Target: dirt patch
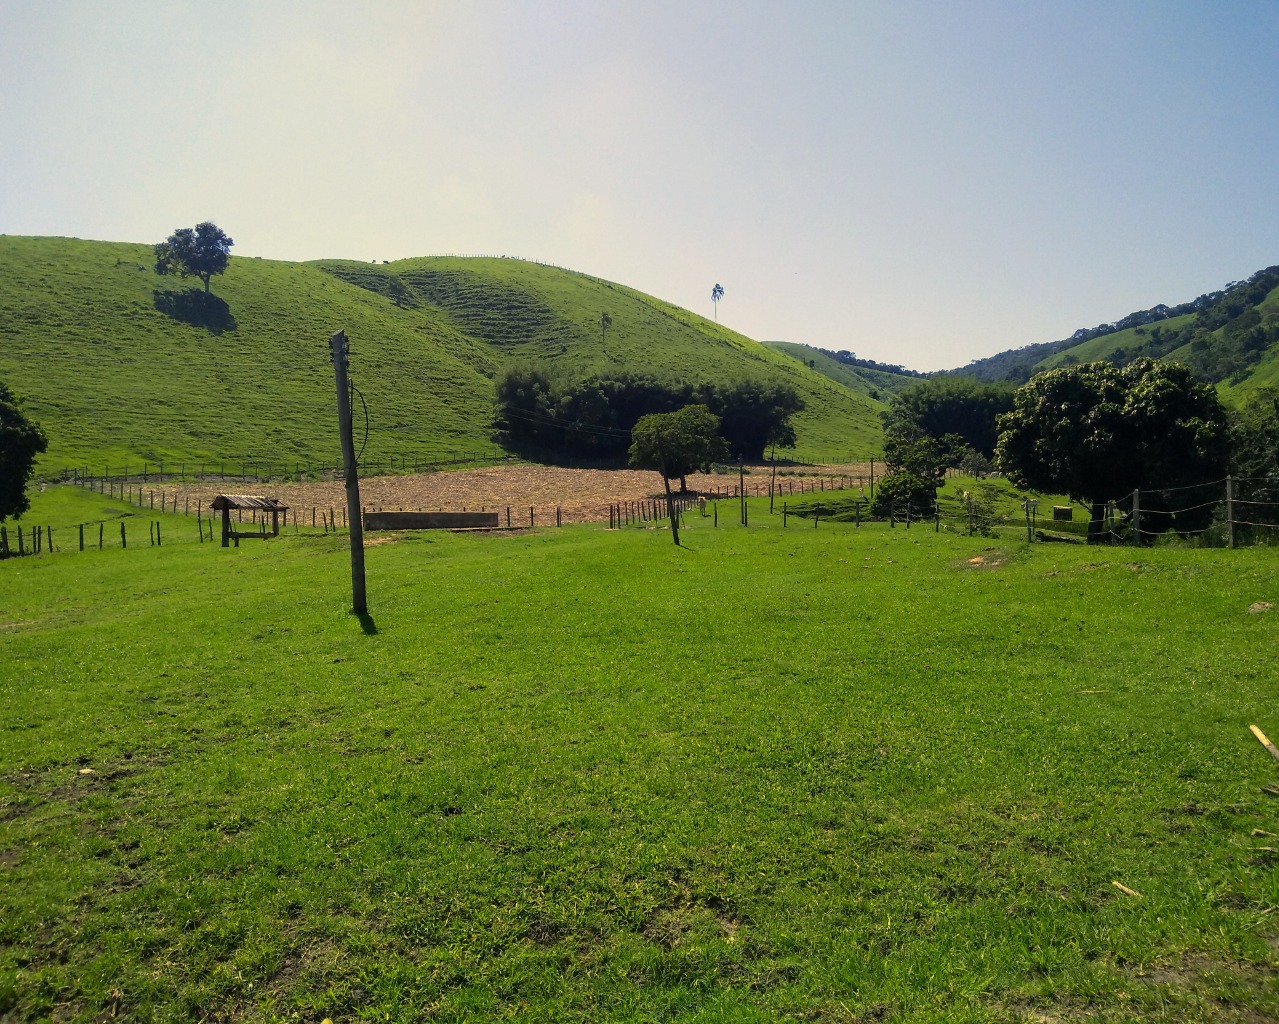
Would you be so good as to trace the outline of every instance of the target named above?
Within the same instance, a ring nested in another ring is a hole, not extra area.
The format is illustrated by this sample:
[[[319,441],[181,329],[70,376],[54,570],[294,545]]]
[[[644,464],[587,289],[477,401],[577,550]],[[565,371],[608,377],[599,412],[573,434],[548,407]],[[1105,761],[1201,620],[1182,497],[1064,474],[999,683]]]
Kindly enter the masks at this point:
[[[564,468],[533,465],[503,465],[467,470],[366,478],[360,481],[361,501],[366,510],[463,511],[498,511],[505,527],[508,507],[512,525],[529,525],[531,508],[534,526],[552,523],[558,506],[563,523],[608,521],[610,505],[654,501],[664,498],[661,476],[651,471]],[[290,522],[321,525],[323,513],[336,512],[340,518],[345,506],[345,491],[341,481],[286,483],[204,480],[190,483],[168,482],[154,489],[157,510],[162,501],[169,508],[206,510],[214,497],[224,493],[254,493],[278,498],[291,507]],[[782,496],[856,486],[859,479],[869,479],[869,466],[852,464],[780,469],[777,484]],[[732,498],[740,478],[733,474],[692,474],[685,479],[690,490],[711,497]],[[745,483],[748,496],[767,496],[771,474],[770,466],[747,467]]]
[[[1273,604],[1270,602],[1256,602],[1248,607],[1247,612],[1254,614],[1258,614],[1266,612],[1273,608]]]
[[[974,569],[994,569],[1000,567],[1006,561],[1007,557],[1004,553],[997,553],[974,556],[965,560],[961,564],[963,568]]]

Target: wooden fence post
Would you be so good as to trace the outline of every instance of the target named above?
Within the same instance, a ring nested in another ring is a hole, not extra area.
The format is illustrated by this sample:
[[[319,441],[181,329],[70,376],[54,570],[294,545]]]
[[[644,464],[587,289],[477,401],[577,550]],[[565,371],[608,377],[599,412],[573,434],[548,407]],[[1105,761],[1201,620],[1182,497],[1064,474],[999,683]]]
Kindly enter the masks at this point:
[[[126,526],[124,521],[122,520],[120,524],[121,540],[122,549],[127,548]]]
[[[79,524],[79,549],[82,553],[85,549],[84,534],[84,524]]]
[[[1227,517],[1228,547],[1232,549],[1235,547],[1235,536],[1233,512],[1233,483],[1232,476],[1228,475],[1226,479],[1226,513]]]
[[[1139,489],[1134,489],[1133,496],[1132,516],[1133,518],[1133,538],[1134,544],[1139,546],[1141,543],[1141,525]]]

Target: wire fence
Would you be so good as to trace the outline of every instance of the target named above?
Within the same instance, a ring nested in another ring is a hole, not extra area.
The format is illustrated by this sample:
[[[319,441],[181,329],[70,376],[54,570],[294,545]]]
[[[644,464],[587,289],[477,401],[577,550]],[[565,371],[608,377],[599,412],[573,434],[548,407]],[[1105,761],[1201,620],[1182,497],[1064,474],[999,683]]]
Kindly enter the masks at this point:
[[[1095,506],[1099,517],[1076,518],[1074,505],[1041,510],[1039,500],[1027,498],[1016,512],[996,508],[979,494],[963,493],[926,504],[901,501],[885,506],[874,502],[874,479],[860,474],[830,474],[819,477],[740,482],[671,496],[678,515],[696,508],[718,527],[719,503],[733,499],[742,503],[741,523],[748,526],[745,498],[769,499],[769,514],[780,515],[784,529],[792,516],[804,520],[852,523],[855,528],[879,522],[893,529],[931,528],[987,536],[1024,532],[1025,540],[1141,545],[1174,541],[1204,546],[1279,544],[1279,477],[1250,478],[1234,477],[1174,488],[1142,489]],[[79,523],[57,525],[0,525],[0,558],[68,550],[139,546],[141,523],[147,523],[149,546],[160,546],[176,525],[154,515],[193,517],[199,542],[215,541],[219,520],[202,499],[103,475],[79,480],[80,485],[130,504],[129,511]],[[496,513],[498,526],[510,529],[571,522],[608,522],[610,527],[659,524],[668,517],[665,499],[651,497],[573,505],[482,506],[469,510]],[[287,509],[269,528],[266,514],[236,510],[233,530],[241,536],[275,536],[279,531],[329,534],[349,528],[344,506]],[[375,504],[361,510],[366,513],[387,511]]]

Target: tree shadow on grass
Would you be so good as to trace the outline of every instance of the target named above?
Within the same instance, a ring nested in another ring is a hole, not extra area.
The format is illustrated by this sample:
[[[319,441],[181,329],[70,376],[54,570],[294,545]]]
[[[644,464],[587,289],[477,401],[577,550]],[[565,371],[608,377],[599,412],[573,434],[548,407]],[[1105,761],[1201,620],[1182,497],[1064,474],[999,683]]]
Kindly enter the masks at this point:
[[[367,611],[363,613],[355,613],[360,623],[363,632],[367,635],[377,635],[379,631],[373,618]]]
[[[238,325],[225,300],[213,294],[206,294],[200,289],[190,289],[182,291],[153,290],[154,305],[157,310],[171,318],[198,328],[202,328],[215,335],[236,330]]]

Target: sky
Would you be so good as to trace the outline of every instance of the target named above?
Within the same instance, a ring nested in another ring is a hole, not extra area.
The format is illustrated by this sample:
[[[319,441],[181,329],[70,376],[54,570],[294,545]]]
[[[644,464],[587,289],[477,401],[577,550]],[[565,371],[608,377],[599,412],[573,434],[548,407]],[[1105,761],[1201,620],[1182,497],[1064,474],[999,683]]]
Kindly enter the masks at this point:
[[[1161,302],[1180,303],[1279,262],[1279,2],[1249,2],[888,2],[442,2],[132,2],[0,0],[0,233],[157,242],[178,227],[212,219],[235,239],[234,254],[288,260],[335,258],[386,260],[439,253],[498,254],[541,260],[627,284],[710,317],[712,286],[721,283],[720,321],[754,339],[802,342],[922,370],[954,367],[1007,348],[1056,339]]]

